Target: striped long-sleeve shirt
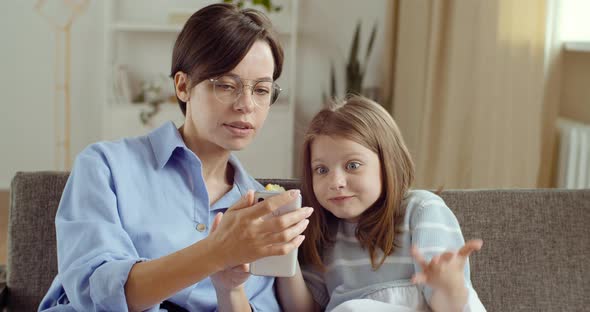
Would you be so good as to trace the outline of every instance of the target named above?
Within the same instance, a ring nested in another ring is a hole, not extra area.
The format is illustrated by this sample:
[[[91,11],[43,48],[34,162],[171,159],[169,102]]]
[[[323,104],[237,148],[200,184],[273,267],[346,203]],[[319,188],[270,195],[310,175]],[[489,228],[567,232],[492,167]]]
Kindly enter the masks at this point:
[[[430,301],[433,290],[426,286],[416,286],[411,283],[412,276],[421,269],[410,255],[410,245],[416,245],[427,260],[445,251],[455,251],[464,245],[464,239],[456,217],[440,197],[430,192],[414,190],[409,192],[403,200],[402,209],[406,209],[401,234],[394,238],[398,246],[376,272],[372,268],[368,250],[362,249],[355,235],[356,224],[342,221],[339,226],[334,246],[325,252],[324,259],[328,271],[322,273],[303,267],[303,274],[307,284],[315,300],[328,311],[344,302],[355,299],[372,299],[408,307],[415,310],[428,309],[427,305]],[[466,285],[469,290],[469,301],[465,311],[485,311],[471,285],[469,266],[467,263],[464,273]],[[380,260],[381,254],[376,258]]]

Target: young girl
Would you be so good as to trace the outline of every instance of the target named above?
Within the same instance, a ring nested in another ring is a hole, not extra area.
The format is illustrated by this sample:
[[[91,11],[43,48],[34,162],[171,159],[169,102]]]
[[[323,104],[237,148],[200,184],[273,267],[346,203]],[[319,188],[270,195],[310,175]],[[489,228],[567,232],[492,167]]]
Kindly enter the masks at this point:
[[[384,108],[376,103],[359,96],[351,96],[342,103],[321,111],[312,120],[304,141],[302,192],[315,211],[305,232],[305,238],[300,253],[301,268],[294,277],[277,279],[277,286],[282,305],[288,311],[351,311],[355,310],[374,311],[485,311],[470,281],[468,258],[470,253],[481,248],[482,240],[475,240],[465,243],[457,219],[439,196],[427,191],[409,190],[414,176],[414,166],[396,123]]]

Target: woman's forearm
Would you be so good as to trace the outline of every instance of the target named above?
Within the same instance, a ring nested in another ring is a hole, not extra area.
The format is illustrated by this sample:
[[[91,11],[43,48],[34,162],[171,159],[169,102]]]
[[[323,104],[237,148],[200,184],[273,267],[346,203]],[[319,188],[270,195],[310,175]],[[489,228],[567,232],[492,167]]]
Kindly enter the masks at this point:
[[[125,293],[128,307],[130,311],[142,311],[163,301],[179,291],[197,282],[222,269],[223,269],[223,260],[225,256],[206,239],[204,239],[192,245],[169,255],[150,261],[136,263],[130,271],[125,287]]]
[[[320,311],[320,307],[314,300],[304,281],[299,265],[298,264],[295,276],[291,277],[282,277],[276,278],[276,285],[280,303],[284,311],[290,312],[309,311]]]

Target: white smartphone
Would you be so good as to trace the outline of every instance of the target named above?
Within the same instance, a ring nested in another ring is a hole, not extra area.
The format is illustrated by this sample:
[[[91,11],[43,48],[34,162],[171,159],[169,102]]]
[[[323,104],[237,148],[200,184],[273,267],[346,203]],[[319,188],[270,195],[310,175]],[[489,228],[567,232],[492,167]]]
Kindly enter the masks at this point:
[[[295,275],[297,262],[298,250],[294,249],[293,251],[286,255],[265,257],[257,260],[250,264],[250,273],[256,275],[282,277],[291,277]],[[300,208],[302,204],[302,199],[300,194],[299,197],[295,200],[286,205],[280,207],[266,217],[267,218],[273,218]],[[280,194],[280,192],[263,191],[255,193],[255,201],[258,202],[265,200],[267,198]]]

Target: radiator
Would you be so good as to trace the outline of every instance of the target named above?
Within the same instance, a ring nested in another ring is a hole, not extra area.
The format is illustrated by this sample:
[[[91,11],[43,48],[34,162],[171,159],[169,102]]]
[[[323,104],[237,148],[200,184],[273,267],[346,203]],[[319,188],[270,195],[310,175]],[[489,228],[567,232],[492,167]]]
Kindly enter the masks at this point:
[[[559,132],[559,143],[558,174],[557,187],[571,189],[590,188],[590,125],[585,124],[565,119],[560,118],[557,123]]]

